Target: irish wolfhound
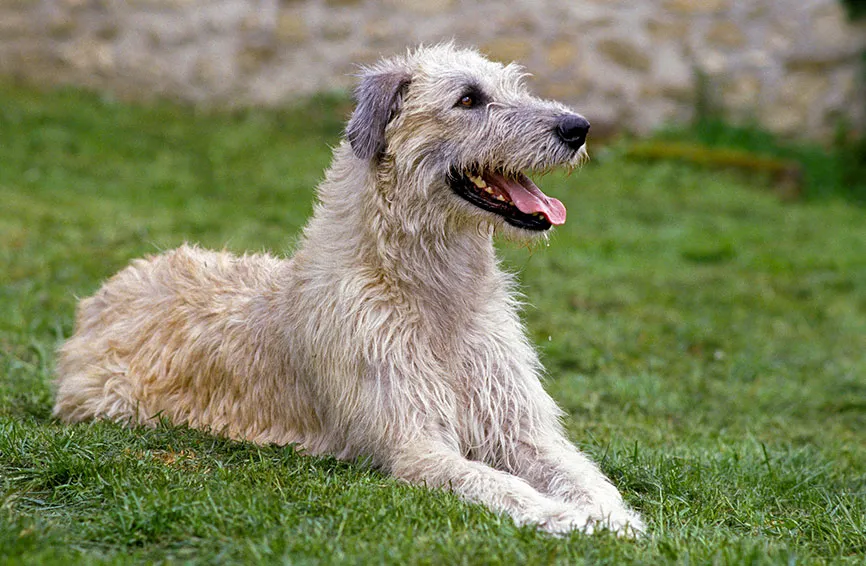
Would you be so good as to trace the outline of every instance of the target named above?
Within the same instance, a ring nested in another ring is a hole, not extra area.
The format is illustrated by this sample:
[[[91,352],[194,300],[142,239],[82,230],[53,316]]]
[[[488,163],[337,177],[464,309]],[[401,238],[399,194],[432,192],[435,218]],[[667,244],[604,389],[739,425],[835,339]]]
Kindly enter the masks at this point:
[[[75,333],[59,351],[56,415],[67,423],[95,418],[152,425],[157,417],[255,443],[295,444],[309,454],[330,454],[345,460],[365,455],[378,467],[409,482],[449,488],[464,498],[509,514],[519,524],[535,524],[548,531],[593,530],[602,525],[622,535],[643,530],[639,516],[628,509],[615,487],[564,435],[557,406],[540,384],[541,365],[520,321],[512,277],[499,268],[491,237],[496,231],[516,240],[533,240],[565,221],[565,206],[540,191],[524,172],[578,164],[584,156],[589,122],[563,105],[531,97],[523,85],[520,67],[489,62],[476,52],[440,44],[382,62],[366,70],[356,91],[357,106],[318,193],[318,200],[297,252],[289,260],[263,255],[236,256],[187,246],[133,263],[79,305]]]

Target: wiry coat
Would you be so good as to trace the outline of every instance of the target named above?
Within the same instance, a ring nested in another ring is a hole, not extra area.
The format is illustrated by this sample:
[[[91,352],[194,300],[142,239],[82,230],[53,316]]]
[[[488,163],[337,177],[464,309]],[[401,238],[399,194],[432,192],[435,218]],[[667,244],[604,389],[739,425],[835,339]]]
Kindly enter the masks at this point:
[[[357,91],[358,105],[318,193],[318,201],[298,251],[290,259],[212,252],[189,246],[132,263],[79,306],[75,333],[59,351],[56,415],[67,422],[98,418],[152,425],[158,417],[257,443],[295,444],[312,454],[333,454],[340,458],[369,457],[376,466],[409,481],[450,488],[465,497],[510,514],[518,523],[535,523],[550,531],[589,530],[601,522],[621,534],[642,529],[639,517],[625,507],[615,487],[563,436],[557,407],[539,383],[540,364],[520,322],[513,280],[499,268],[492,243],[493,232],[524,240],[534,236],[457,197],[447,184],[451,172],[479,165],[508,172],[576,164],[585,154],[558,143],[552,125],[568,108],[532,97],[523,89],[519,68],[489,62],[474,52],[446,45],[420,49],[367,70]],[[455,111],[454,101],[468,82],[491,98],[477,113]]]

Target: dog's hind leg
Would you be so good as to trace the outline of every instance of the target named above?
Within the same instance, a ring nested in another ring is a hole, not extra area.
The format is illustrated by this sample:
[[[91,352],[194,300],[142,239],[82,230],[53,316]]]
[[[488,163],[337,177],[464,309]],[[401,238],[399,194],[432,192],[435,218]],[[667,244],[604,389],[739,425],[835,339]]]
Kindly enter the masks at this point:
[[[115,369],[96,366],[71,368],[69,361],[64,369],[64,378],[59,384],[56,404],[54,408],[54,416],[70,423],[99,418],[118,422],[153,425],[157,422],[152,420],[149,423],[140,417],[138,404],[132,392],[132,384],[125,378],[125,372]]]

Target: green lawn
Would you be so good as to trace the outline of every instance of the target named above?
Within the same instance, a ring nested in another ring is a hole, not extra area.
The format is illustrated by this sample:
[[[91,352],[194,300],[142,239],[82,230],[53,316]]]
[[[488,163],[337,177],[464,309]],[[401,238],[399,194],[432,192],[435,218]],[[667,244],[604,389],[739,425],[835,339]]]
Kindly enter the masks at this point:
[[[609,152],[571,176],[550,175],[538,183],[568,206],[569,222],[535,250],[501,246],[509,267],[520,273],[529,304],[524,315],[549,371],[547,387],[567,411],[567,427],[574,441],[592,454],[648,522],[649,537],[633,543],[605,535],[551,538],[441,492],[408,487],[361,465],[300,456],[290,449],[234,443],[182,428],[129,429],[106,423],[63,426],[51,419],[53,350],[71,332],[76,297],[88,295],[132,258],[192,241],[211,247],[288,253],[311,208],[311,195],[350,107],[340,100],[321,99],[298,110],[204,113],[173,105],[131,106],[72,91],[45,93],[0,85],[0,563],[149,562],[518,564],[641,563],[797,564],[866,562],[866,209],[835,201],[781,204],[759,180],[667,163],[631,163]]]

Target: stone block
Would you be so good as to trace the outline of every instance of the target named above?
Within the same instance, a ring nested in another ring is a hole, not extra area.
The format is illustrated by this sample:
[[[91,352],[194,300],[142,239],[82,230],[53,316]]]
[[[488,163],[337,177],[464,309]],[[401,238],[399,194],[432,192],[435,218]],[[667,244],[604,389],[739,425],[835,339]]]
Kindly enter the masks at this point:
[[[53,39],[64,40],[74,37],[80,28],[76,17],[73,12],[67,11],[57,11],[46,15],[42,21],[45,30]]]
[[[749,74],[738,74],[733,76],[722,88],[722,100],[723,106],[736,112],[741,113],[745,111],[756,111],[760,105],[760,98],[762,87],[761,81],[756,76]]]
[[[30,33],[32,18],[29,14],[23,13],[2,11],[0,14],[0,38],[9,39],[26,36]]]
[[[510,35],[515,33],[524,35],[533,33],[538,27],[537,19],[530,14],[520,13],[515,14],[510,14],[498,22],[497,28],[501,34]]]
[[[659,93],[662,98],[672,101],[682,103],[686,106],[692,106],[696,99],[696,92],[694,87],[689,85],[663,84],[660,88]]]
[[[816,122],[816,117],[824,106],[824,102],[830,86],[825,73],[795,72],[785,76],[774,99],[772,99],[762,113],[761,120],[771,131],[781,134],[801,136],[809,132],[810,124]]]
[[[525,62],[533,54],[533,42],[528,39],[495,39],[484,44],[479,49],[492,59],[507,63],[513,61]]]
[[[736,24],[730,21],[719,21],[712,24],[706,34],[706,40],[712,45],[719,47],[731,49],[740,48],[746,45],[747,41],[746,33]]]
[[[833,91],[836,96],[841,99],[854,99],[857,95],[857,91],[860,86],[859,77],[861,76],[857,67],[853,65],[847,68],[844,68],[837,72],[836,81],[834,85]],[[861,94],[866,94],[862,92],[861,88]]]
[[[451,37],[476,45],[495,60],[522,62],[537,75],[536,88],[543,96],[577,102],[597,119],[598,108],[607,108],[628,126],[644,128],[653,120],[683,115],[694,108],[695,68],[707,76],[720,107],[736,116],[756,116],[778,133],[823,133],[842,114],[862,123],[864,111],[861,52],[866,46],[866,26],[849,22],[839,0],[760,0],[751,3],[732,0],[655,0],[643,3],[626,0],[582,0],[574,3],[507,0],[494,5],[446,0],[49,0],[0,0],[0,26],[4,71],[39,78],[59,74],[81,84],[109,84],[119,92],[172,92],[195,101],[219,101],[245,83],[259,94],[238,104],[343,86],[357,63],[370,63],[420,41],[433,42]],[[39,57],[49,58],[53,69],[24,63]]]
[[[293,45],[305,42],[310,38],[310,31],[301,10],[282,10],[277,19],[277,23],[275,32],[278,40],[282,43]]]
[[[192,78],[196,84],[204,87],[208,95],[219,96],[230,90],[235,83],[232,78],[237,77],[236,70],[231,62],[217,56],[203,55],[195,63],[192,70],[193,76]]]
[[[322,35],[326,40],[333,41],[341,41],[346,39],[351,36],[354,30],[354,26],[351,22],[343,21],[328,20],[323,23],[322,30]]]
[[[687,15],[710,14],[725,12],[730,9],[733,0],[665,0],[662,4],[663,8],[668,11]]]
[[[417,14],[428,15],[432,15],[446,13],[454,9],[456,5],[456,0],[388,0],[384,3],[392,10],[406,10]]]
[[[272,31],[276,25],[276,19],[274,14],[269,14],[255,11],[247,14],[240,20],[240,31],[247,33],[260,33]]]
[[[696,52],[694,58],[698,69],[703,73],[709,76],[716,76],[726,74],[730,72],[731,63],[728,56],[716,50],[707,48],[703,48]]]
[[[572,81],[543,81],[536,90],[540,96],[556,100],[567,101],[574,100],[587,92],[587,84],[578,80]]]
[[[561,39],[548,46],[546,50],[546,60],[551,69],[556,70],[566,69],[575,67],[577,63],[578,50],[574,40],[567,40]]]
[[[759,3],[754,3],[753,5],[747,6],[745,15],[748,19],[753,21],[760,20],[767,18],[770,12],[769,6],[767,4]]]
[[[92,4],[91,0],[61,0],[60,4],[65,7],[73,9],[85,8],[90,6]]]
[[[114,40],[120,34],[120,29],[117,23],[112,20],[107,20],[102,22],[94,31],[94,35],[99,39],[108,42]]]
[[[787,52],[791,49],[795,42],[799,41],[800,34],[795,30],[793,31],[780,22],[774,22],[765,28],[764,41],[764,45],[769,49],[775,53],[783,53]]]
[[[658,40],[666,40],[683,41],[687,38],[690,28],[687,20],[680,18],[662,18],[652,17],[646,21],[646,29],[651,38]]]
[[[694,87],[690,85],[676,85],[657,82],[641,83],[638,93],[641,100],[656,99],[679,103],[690,106],[694,104],[696,93]]]
[[[778,65],[778,59],[773,56],[766,50],[757,48],[748,50],[742,57],[742,61],[751,68],[758,69],[762,69],[766,70]]]
[[[241,48],[238,54],[238,60],[239,68],[246,73],[258,71],[264,65],[273,60],[277,51],[273,44],[264,43],[256,44],[255,43],[245,45]]]
[[[62,46],[59,53],[62,60],[77,70],[92,73],[108,74],[113,71],[116,63],[113,50],[110,44],[98,41],[92,38],[85,37]]]
[[[829,88],[829,82],[825,73],[800,71],[789,74],[783,79],[779,93],[778,102],[782,105],[793,105],[803,109],[815,108],[820,105],[820,101]]]
[[[840,1],[829,2],[818,8],[810,15],[808,32],[806,39],[810,45],[804,46],[804,50],[813,50],[829,52],[850,52],[862,50],[866,43],[862,35],[855,37],[853,28],[849,23],[847,16]]]
[[[375,46],[380,46],[388,44],[394,36],[395,31],[392,25],[387,22],[380,19],[375,19],[363,25],[363,33],[370,45]]]
[[[130,6],[137,7],[144,9],[159,9],[164,10],[188,8],[196,4],[202,4],[201,0],[125,0]],[[86,0],[66,0],[71,2],[88,1]]]
[[[807,122],[808,116],[802,114],[800,109],[782,104],[771,104],[760,113],[759,120],[762,125],[774,133],[782,135],[794,135],[802,132],[802,127]]]
[[[621,66],[634,71],[647,72],[651,67],[652,61],[649,55],[645,49],[625,39],[612,39],[600,40],[597,45],[597,50],[608,59]]]
[[[188,18],[173,15],[157,14],[147,18],[141,18],[136,23],[135,28],[146,32],[152,47],[174,47],[192,42],[196,38],[197,32],[195,24]]]
[[[600,30],[615,27],[619,24],[613,16],[598,16],[600,17],[583,18],[576,24],[569,23],[568,27],[575,26],[580,33],[585,33],[589,31]]]
[[[0,0],[0,5],[4,10],[17,11],[26,8],[31,8],[37,3],[32,0]]]
[[[684,56],[682,49],[676,43],[666,42],[656,48],[652,76],[651,78],[672,92],[690,92],[695,85],[693,64]]]

